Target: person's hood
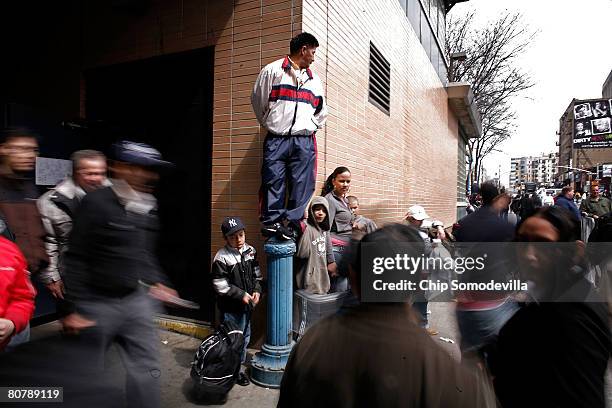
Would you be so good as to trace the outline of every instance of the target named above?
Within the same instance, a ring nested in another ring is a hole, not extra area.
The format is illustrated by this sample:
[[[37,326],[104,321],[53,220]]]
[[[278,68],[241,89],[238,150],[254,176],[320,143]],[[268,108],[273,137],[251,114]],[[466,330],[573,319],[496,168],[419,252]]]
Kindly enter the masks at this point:
[[[308,223],[313,226],[324,231],[330,231],[329,212],[329,206],[328,202],[326,198],[321,196],[315,196],[311,201],[308,207]],[[316,222],[313,209],[314,205],[323,205],[326,211],[327,215],[323,222],[320,225]]]

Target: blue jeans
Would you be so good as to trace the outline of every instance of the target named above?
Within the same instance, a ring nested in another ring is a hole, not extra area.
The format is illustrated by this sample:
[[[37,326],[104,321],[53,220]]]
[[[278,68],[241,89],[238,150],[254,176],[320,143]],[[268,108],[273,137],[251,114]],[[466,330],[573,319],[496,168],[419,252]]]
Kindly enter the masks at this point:
[[[330,293],[342,292],[346,292],[350,289],[348,279],[346,276],[340,276],[340,275],[332,279]],[[341,269],[341,265],[342,261],[343,261],[344,253],[348,248],[347,246],[338,246],[334,245],[333,250],[334,260],[339,272]],[[342,268],[344,268],[343,264]]]
[[[249,320],[250,316],[246,313],[234,313],[224,312],[222,318],[223,318],[222,322],[231,322],[243,331],[243,335],[245,340],[243,349],[241,355],[241,363],[244,364],[246,359],[247,348],[250,340],[251,334],[251,326]]]
[[[480,351],[484,347],[495,342],[500,330],[519,308],[518,304],[512,300],[506,300],[503,304],[494,309],[486,310],[469,311],[457,310],[457,317],[458,327],[461,334],[461,347],[462,352]]]
[[[7,345],[5,349],[5,351],[10,351],[21,344],[26,343],[30,340],[30,325],[29,322],[24,330],[23,330],[19,333],[13,336]]]

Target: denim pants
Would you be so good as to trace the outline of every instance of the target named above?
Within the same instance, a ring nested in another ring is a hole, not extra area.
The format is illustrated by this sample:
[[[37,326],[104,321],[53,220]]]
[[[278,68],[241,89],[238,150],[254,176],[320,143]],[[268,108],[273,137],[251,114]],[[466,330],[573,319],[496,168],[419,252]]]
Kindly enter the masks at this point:
[[[461,334],[461,347],[462,352],[478,351],[490,344],[495,342],[500,330],[519,308],[518,304],[512,300],[507,300],[495,309],[470,311],[466,310],[457,310],[457,317],[458,327]]]
[[[23,330],[19,333],[13,336],[7,345],[5,349],[6,352],[10,351],[21,344],[26,343],[30,340],[30,325],[29,322],[24,330]]]
[[[223,322],[229,321],[238,327],[243,331],[244,338],[245,340],[243,349],[241,355],[241,363],[244,364],[246,360],[247,348],[250,340],[251,334],[251,326],[249,320],[251,316],[247,313],[237,313],[223,312]]]
[[[339,275],[332,279],[330,293],[342,292],[346,292],[350,289],[348,279],[348,277]],[[334,245],[333,250],[334,260],[339,271],[341,268],[341,262],[343,261],[344,253],[348,248],[347,246],[338,246]]]

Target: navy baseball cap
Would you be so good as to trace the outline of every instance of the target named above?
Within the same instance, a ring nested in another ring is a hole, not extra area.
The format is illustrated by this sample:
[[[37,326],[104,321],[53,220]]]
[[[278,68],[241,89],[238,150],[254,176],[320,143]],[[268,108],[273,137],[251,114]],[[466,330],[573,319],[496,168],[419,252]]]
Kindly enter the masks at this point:
[[[222,223],[221,228],[222,232],[225,236],[230,235],[238,231],[245,229],[245,226],[240,218],[231,216],[232,217],[226,217]]]
[[[124,140],[116,143],[113,146],[114,158],[118,161],[144,166],[153,167],[169,167],[173,165],[169,162],[163,160],[160,152],[151,146],[144,143],[141,143]]]

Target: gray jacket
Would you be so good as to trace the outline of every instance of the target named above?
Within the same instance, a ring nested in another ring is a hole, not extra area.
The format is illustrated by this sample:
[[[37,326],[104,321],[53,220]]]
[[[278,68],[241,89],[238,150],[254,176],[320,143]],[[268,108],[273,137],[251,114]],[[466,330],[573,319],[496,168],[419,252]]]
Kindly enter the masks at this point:
[[[327,200],[329,205],[329,211],[330,229],[332,238],[343,241],[348,245],[351,239],[353,226],[354,217],[344,197],[339,197],[332,192],[331,192],[324,196]]]
[[[41,271],[40,278],[44,283],[49,283],[58,281],[62,279],[63,269],[63,257],[67,249],[68,240],[72,227],[72,218],[81,201],[86,194],[83,190],[74,183],[73,179],[69,177],[62,181],[55,187],[40,197],[37,201],[37,206],[42,218],[43,225],[46,233],[45,240],[45,248],[49,258],[49,265],[45,270]],[[110,182],[106,181],[103,186],[110,186]]]
[[[334,262],[330,235],[329,232],[329,206],[327,200],[323,197],[315,196],[309,205],[308,210],[308,219],[306,223],[306,227],[299,241],[295,259],[296,283],[297,289],[304,289],[313,294],[326,294],[330,288],[330,278],[328,274],[327,265]],[[327,217],[321,224],[317,224],[314,217],[313,206],[318,204],[324,206],[327,213]]]

